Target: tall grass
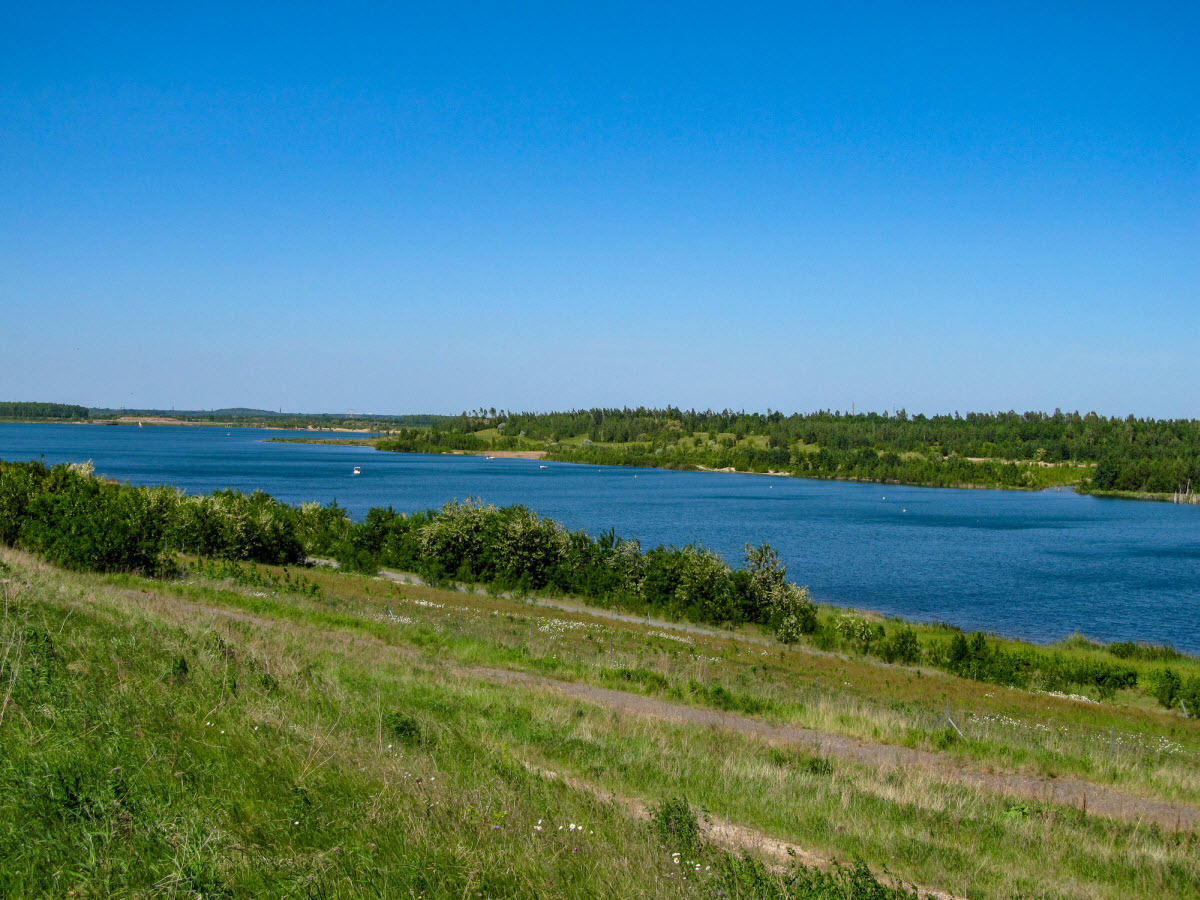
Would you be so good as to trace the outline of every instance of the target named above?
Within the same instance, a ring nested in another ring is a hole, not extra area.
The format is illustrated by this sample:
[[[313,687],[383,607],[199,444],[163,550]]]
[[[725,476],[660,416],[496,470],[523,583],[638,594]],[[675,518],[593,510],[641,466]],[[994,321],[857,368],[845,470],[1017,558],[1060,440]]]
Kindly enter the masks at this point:
[[[876,897],[889,890],[854,873],[855,856],[907,879],[972,897],[1193,897],[1200,885],[1194,836],[1106,821],[1050,804],[1018,803],[919,773],[882,770],[696,726],[632,719],[537,688],[492,684],[472,678],[465,659],[521,658],[561,677],[589,677],[609,651],[594,629],[535,625],[480,609],[460,627],[448,594],[427,591],[405,603],[384,583],[319,576],[321,596],[204,579],[167,590],[136,579],[64,574],[26,556],[4,552],[8,563],[0,690],[10,692],[0,729],[0,892],[8,896],[75,895],[527,897],[631,896]],[[847,862],[842,874],[780,873],[726,855],[703,836],[725,819]],[[703,841],[690,855],[604,797],[606,790],[685,815],[676,800],[686,796]],[[604,668],[658,673],[670,689],[679,680],[661,646],[652,660],[643,646],[641,665]],[[538,774],[538,767],[570,772],[597,789],[582,791]],[[523,649],[484,637],[484,625],[496,632],[545,642]],[[768,675],[782,686],[786,669],[770,654]],[[788,694],[778,686],[776,714],[785,715]],[[644,689],[665,690],[652,677]]]

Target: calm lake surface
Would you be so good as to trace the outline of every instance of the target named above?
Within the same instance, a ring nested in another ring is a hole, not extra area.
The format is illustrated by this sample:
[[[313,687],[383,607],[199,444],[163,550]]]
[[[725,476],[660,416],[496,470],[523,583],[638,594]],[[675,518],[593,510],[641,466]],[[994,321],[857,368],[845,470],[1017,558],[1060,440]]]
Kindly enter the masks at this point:
[[[359,519],[374,505],[414,512],[473,495],[496,505],[522,504],[567,526],[596,534],[609,528],[644,545],[698,543],[720,552],[731,564],[740,565],[742,545],[768,541],[788,565],[790,579],[809,585],[816,599],[927,621],[940,621],[1048,643],[1077,630],[1100,640],[1158,640],[1200,653],[1200,507],[1094,499],[1065,491],[1027,492],[932,489],[755,476],[577,465],[475,457],[380,453],[370,448],[264,443],[265,438],[291,434],[271,430],[170,426],[0,425],[0,460],[44,459],[47,464],[92,460],[98,473],[136,484],[172,484],[194,494],[220,489],[263,490],[288,503],[335,501]]]

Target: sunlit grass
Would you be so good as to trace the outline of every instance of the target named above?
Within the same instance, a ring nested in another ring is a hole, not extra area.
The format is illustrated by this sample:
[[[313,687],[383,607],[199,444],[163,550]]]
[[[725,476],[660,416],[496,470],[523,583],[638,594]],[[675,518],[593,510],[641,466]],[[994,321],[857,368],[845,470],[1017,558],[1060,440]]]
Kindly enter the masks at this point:
[[[471,667],[509,668],[882,741],[935,748],[937,707],[1010,715],[1013,721],[977,725],[984,735],[949,747],[962,760],[1069,771],[1095,765],[1094,777],[1176,797],[1195,790],[1195,763],[1173,765],[1171,755],[1126,747],[1112,771],[1073,732],[1109,720],[1150,732],[1182,727],[1181,743],[1195,751],[1194,729],[1159,712],[1082,704],[854,659],[807,653],[534,607],[520,602],[309,570],[319,596],[199,577],[166,586],[134,578],[62,574],[24,554],[3,551],[12,568],[6,592],[0,693],[17,684],[0,726],[0,892],[10,896],[122,893],[333,896],[712,896],[719,887],[720,853],[710,848],[687,883],[670,851],[605,791],[651,804],[684,795],[714,823],[727,820],[847,863],[857,856],[912,881],[972,897],[1186,897],[1200,886],[1194,835],[1100,819],[1061,806],[996,796],[923,772],[869,766],[722,730],[625,716],[535,685],[495,684],[471,676]],[[573,775],[597,790],[580,790],[537,774],[539,767]],[[1049,712],[1067,731],[1025,734]]]

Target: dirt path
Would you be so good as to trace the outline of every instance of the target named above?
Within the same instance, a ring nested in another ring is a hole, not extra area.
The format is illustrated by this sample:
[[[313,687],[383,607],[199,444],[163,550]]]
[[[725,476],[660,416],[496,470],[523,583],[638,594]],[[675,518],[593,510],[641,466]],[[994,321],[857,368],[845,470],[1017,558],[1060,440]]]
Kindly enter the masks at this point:
[[[464,676],[480,678],[499,684],[518,684],[552,691],[623,713],[681,723],[714,727],[779,743],[800,744],[815,749],[820,755],[839,757],[877,767],[922,769],[947,782],[962,784],[1010,797],[1068,805],[1111,819],[1134,822],[1152,822],[1167,830],[1200,830],[1200,809],[1191,805],[1134,796],[1106,786],[1068,777],[1054,779],[1020,774],[994,774],[966,768],[948,754],[866,742],[849,737],[793,726],[777,726],[754,718],[673,703],[641,695],[499,669],[455,669]]]
[[[537,460],[543,459],[547,455],[547,451],[543,450],[489,450],[487,451],[472,451],[467,455],[474,455],[495,458],[524,459]]]

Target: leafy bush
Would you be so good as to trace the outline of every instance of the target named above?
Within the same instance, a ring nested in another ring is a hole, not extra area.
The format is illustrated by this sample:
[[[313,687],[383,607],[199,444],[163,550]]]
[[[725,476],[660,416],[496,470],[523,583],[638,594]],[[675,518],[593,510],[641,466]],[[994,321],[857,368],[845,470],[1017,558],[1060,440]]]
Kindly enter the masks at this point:
[[[1161,705],[1168,708],[1174,706],[1183,686],[1182,679],[1174,670],[1168,667],[1152,671],[1147,680],[1147,687],[1151,695],[1155,697]]]
[[[260,491],[248,496],[232,490],[191,498],[172,488],[149,488],[121,485],[93,477],[90,464],[45,467],[39,463],[0,463],[0,538],[7,544],[24,546],[67,568],[106,572],[138,572],[150,575],[166,575],[175,570],[169,551],[183,550],[209,556],[281,564],[303,560],[304,549],[298,537],[294,511]]]
[[[1193,718],[1200,714],[1200,676],[1193,676],[1184,680],[1179,691],[1179,699],[1185,704],[1189,718]]]
[[[908,626],[903,626],[888,636],[879,643],[878,654],[885,662],[909,665],[915,664],[921,660],[921,648],[915,630]]]
[[[794,643],[803,635],[814,633],[818,624],[816,609],[807,588],[786,582],[786,567],[780,562],[774,549],[764,543],[756,548],[746,544],[744,552],[750,587],[750,618],[764,623],[784,645]]]
[[[685,796],[665,800],[653,806],[650,811],[651,819],[650,825],[653,832],[664,844],[667,848],[683,853],[693,854],[700,850],[701,844],[701,833],[698,820]]]
[[[838,645],[838,634],[833,623],[827,619],[824,621],[820,622],[812,635],[812,641],[814,646],[818,649],[824,651],[833,651]]]
[[[64,465],[53,467],[43,478],[36,472],[31,473],[40,491],[28,498],[21,515],[16,542],[65,568],[106,572],[127,571],[154,575],[171,567],[161,554],[163,523],[154,513],[145,492],[102,481]]]
[[[304,560],[305,552],[297,532],[295,511],[258,490],[247,496],[238,491],[224,490],[207,495],[189,496],[173,491],[175,503],[164,502],[165,545],[200,556],[276,564],[294,564]]]
[[[850,646],[864,653],[869,653],[873,644],[882,638],[884,631],[882,626],[873,626],[861,618],[851,613],[845,613],[838,616],[834,622],[834,628],[839,636]]]
[[[958,633],[946,644],[935,645],[930,651],[931,662],[959,676],[1002,685],[1026,688],[1034,687],[1046,690],[1060,690],[1072,684],[1095,687],[1103,698],[1110,696],[1118,690],[1137,686],[1137,672],[1133,668],[1091,659],[1074,659],[1058,653],[1047,653],[1030,648],[1008,651],[988,641],[984,634],[977,632],[968,637]]]

